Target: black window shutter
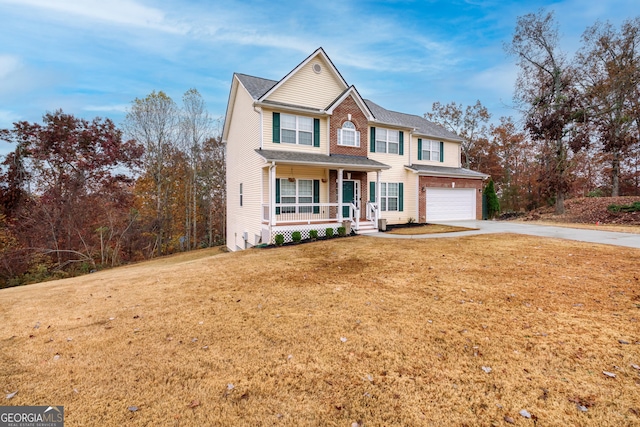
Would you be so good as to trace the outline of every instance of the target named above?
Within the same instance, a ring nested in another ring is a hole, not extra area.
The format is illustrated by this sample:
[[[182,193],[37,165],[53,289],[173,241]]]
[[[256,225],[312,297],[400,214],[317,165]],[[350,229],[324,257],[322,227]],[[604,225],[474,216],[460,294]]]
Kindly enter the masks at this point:
[[[313,139],[314,139],[313,143],[314,147],[320,147],[320,120],[316,118],[314,118],[314,134]]]
[[[313,203],[316,204],[320,203],[320,181],[318,180],[313,180]],[[319,214],[320,212],[320,207],[318,206],[314,206],[313,209],[313,213],[315,214]]]
[[[280,113],[274,112],[273,113],[273,142],[276,143],[280,143]]]
[[[279,204],[280,202],[280,179],[276,179],[276,186],[275,190],[276,194],[276,203]],[[280,213],[280,208],[278,207],[276,207],[276,215],[279,215]]]
[[[370,152],[374,153],[376,150],[375,151],[376,146],[375,137],[375,127],[371,127],[370,132]]]
[[[403,135],[404,135],[403,131],[399,131],[399,155],[403,155],[403,145],[404,139]]]

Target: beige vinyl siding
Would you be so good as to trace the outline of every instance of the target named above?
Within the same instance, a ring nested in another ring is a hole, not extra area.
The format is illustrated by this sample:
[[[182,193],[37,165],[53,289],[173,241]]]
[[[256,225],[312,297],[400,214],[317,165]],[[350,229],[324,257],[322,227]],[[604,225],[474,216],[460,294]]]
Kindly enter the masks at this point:
[[[264,149],[270,150],[293,151],[303,151],[323,154],[328,152],[327,125],[327,118],[325,117],[320,119],[320,147],[287,143],[273,143],[273,114],[274,110],[264,109],[263,107],[263,121]],[[275,111],[281,114],[287,114],[315,118],[320,118],[315,116],[281,111]]]
[[[267,100],[321,109],[325,108],[341,94],[346,88],[335,74],[329,65],[322,58],[318,56],[306,64],[294,74],[289,76],[287,80],[271,94],[266,98]],[[312,68],[314,64],[318,64],[323,68],[319,74],[314,72]]]
[[[253,108],[253,99],[241,85],[237,85],[231,120],[229,124],[227,144],[227,247],[233,251],[244,248],[243,233],[248,232],[248,248],[256,244],[256,236],[261,236],[261,219],[262,181],[264,161],[253,151],[260,147],[260,116]],[[243,207],[239,202],[239,183],[243,183]]]
[[[382,171],[380,181],[393,183],[398,182],[403,182],[403,211],[385,211],[381,212],[381,217],[387,220],[391,224],[406,223],[410,217],[416,219],[415,215],[417,203],[416,198],[414,174],[407,171],[404,166],[409,164],[409,146],[408,142],[410,133],[405,130],[404,132],[403,155],[384,153],[368,153],[369,158],[392,167],[390,169]],[[376,172],[368,174],[368,182],[376,182]],[[376,127],[376,129],[385,129],[382,127]],[[367,135],[370,135],[370,128]]]
[[[262,204],[269,203],[269,169],[270,168],[266,167],[262,169]],[[261,213],[260,220],[262,220],[262,215]]]
[[[428,165],[451,167],[460,167],[461,163],[460,152],[460,143],[456,142],[446,141],[437,138],[419,137],[413,135],[411,139],[411,155],[412,163]],[[443,141],[444,149],[444,162],[424,160],[418,160],[418,138],[421,138],[423,141],[428,140]],[[405,153],[407,149],[405,142]]]
[[[395,224],[406,223],[410,217],[416,219],[417,204],[416,195],[416,181],[413,174],[405,169],[403,159],[406,161],[406,156],[395,155],[399,159],[395,161],[390,161],[384,157],[388,156],[383,154],[370,153],[369,157],[373,159],[384,163],[392,167],[391,169],[382,171],[380,178],[380,182],[395,183],[403,183],[403,211],[381,211],[381,218],[386,219],[389,224]],[[376,182],[376,173],[371,171],[368,175],[368,182]],[[370,196],[368,195],[367,202]]]

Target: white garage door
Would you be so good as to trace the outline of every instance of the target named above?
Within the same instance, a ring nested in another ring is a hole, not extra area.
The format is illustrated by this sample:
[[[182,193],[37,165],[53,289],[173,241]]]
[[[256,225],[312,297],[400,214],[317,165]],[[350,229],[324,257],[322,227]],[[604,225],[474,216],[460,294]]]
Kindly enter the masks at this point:
[[[427,188],[426,193],[426,211],[427,221],[473,220],[476,219],[476,189],[462,189],[440,188]]]

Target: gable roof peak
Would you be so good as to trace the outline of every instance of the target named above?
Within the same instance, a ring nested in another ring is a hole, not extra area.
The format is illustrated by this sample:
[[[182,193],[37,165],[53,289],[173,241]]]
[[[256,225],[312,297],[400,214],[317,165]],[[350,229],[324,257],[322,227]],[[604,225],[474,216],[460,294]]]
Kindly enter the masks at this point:
[[[336,76],[346,90],[349,86],[346,81],[337,69],[322,47],[319,47],[286,75],[271,88],[259,97],[258,101],[262,101],[275,91],[301,69],[316,57],[321,56]]]

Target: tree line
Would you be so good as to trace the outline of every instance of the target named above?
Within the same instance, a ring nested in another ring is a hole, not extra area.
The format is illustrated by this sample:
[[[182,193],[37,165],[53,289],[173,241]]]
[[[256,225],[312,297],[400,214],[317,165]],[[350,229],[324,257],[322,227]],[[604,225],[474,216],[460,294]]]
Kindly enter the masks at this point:
[[[529,210],[545,205],[555,205],[556,214],[564,213],[564,198],[580,196],[599,196],[640,195],[640,18],[629,19],[618,28],[607,22],[597,22],[584,31],[578,51],[571,57],[561,50],[558,26],[552,13],[541,11],[518,17],[512,40],[505,44],[505,51],[517,61],[519,72],[515,88],[515,103],[523,118],[522,123],[510,117],[501,117],[498,124],[488,125],[492,115],[479,101],[474,105],[466,106],[455,103],[443,104],[436,102],[425,116],[453,131],[466,140],[462,145],[463,166],[484,172],[492,176],[503,212]]]
[[[193,88],[183,95],[181,106],[161,91],[133,101],[120,130],[110,119],[84,120],[60,111],[45,114],[41,123],[16,122],[11,129],[0,130],[0,138],[15,147],[2,161],[0,169],[0,288],[76,274],[183,250],[212,246],[224,242],[226,186],[225,181],[225,149],[220,136],[220,122],[209,115],[203,97]],[[512,40],[505,44],[505,51],[516,60],[520,71],[515,88],[515,102],[524,120],[502,117],[490,126],[491,114],[479,100],[473,105],[435,103],[425,117],[442,125],[465,139],[461,147],[463,166],[490,174],[503,212],[529,210],[545,205],[555,205],[557,213],[563,213],[565,197],[640,195],[640,18],[629,19],[618,28],[607,22],[598,22],[585,30],[579,50],[571,57],[561,50],[558,26],[552,13],[541,11],[518,17]]]
[[[41,123],[16,122],[11,129],[0,130],[0,140],[11,143],[15,149],[4,157],[0,173],[0,288],[82,273],[178,251],[212,246],[223,243],[225,222],[225,148],[220,139],[220,121],[212,119],[202,97],[195,88],[184,93],[181,107],[163,92],[153,92],[146,97],[132,101],[121,130],[109,119],[96,118],[91,121],[75,117],[60,110],[45,114]]]

